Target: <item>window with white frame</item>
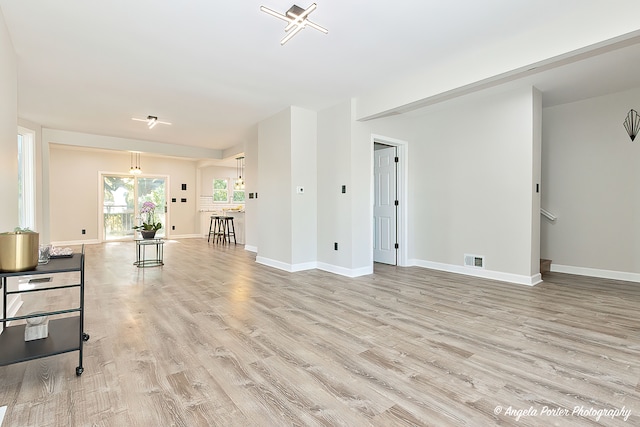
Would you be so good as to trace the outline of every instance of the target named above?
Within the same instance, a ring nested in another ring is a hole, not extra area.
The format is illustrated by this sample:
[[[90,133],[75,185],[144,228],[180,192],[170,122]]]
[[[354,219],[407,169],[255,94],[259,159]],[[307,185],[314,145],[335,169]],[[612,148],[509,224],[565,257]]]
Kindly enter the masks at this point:
[[[213,203],[241,204],[245,204],[245,196],[244,187],[241,188],[235,185],[235,180],[230,178],[215,178],[213,181]]]
[[[224,178],[215,178],[213,181],[213,203],[229,203],[228,179]]]

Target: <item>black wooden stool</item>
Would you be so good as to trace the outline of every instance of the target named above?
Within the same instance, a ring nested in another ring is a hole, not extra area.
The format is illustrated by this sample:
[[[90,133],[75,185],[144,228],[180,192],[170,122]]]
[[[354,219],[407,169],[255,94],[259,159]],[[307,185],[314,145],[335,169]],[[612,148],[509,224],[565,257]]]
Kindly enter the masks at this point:
[[[226,227],[225,229],[226,224],[223,217],[215,215],[211,215],[210,225],[208,237],[208,243],[213,235],[214,242],[218,242],[220,238],[221,239],[226,242]]]
[[[229,239],[229,243],[231,242],[231,238],[233,235],[234,244],[237,244],[234,224],[234,220],[233,216],[226,216],[221,218],[224,223],[225,237]]]

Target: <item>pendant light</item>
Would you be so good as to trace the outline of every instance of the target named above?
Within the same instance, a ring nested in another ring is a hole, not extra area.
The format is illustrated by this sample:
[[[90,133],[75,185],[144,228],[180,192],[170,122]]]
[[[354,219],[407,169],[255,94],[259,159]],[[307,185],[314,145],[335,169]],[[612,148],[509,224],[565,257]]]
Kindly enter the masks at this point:
[[[242,178],[244,170],[244,157],[238,157],[237,159],[236,157],[237,178],[234,187],[234,189],[239,191],[245,189],[245,186],[244,179]]]
[[[130,154],[131,160],[129,173],[131,174],[138,175],[142,173],[140,166],[140,153],[136,153],[132,152]],[[134,157],[135,159],[135,166],[134,163]]]

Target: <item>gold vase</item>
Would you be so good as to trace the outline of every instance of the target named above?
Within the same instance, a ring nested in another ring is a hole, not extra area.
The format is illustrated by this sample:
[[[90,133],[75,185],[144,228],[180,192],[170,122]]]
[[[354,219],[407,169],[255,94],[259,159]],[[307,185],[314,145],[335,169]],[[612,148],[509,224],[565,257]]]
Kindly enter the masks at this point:
[[[9,272],[15,272],[26,271],[35,269],[38,263],[39,234],[35,232],[9,232],[5,233],[0,233],[0,271]]]

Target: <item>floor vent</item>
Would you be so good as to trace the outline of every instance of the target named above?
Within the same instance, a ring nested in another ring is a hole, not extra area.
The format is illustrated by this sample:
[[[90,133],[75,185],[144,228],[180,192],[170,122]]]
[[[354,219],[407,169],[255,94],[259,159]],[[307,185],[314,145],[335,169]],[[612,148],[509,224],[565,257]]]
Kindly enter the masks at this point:
[[[483,268],[484,268],[484,256],[473,255],[469,254],[465,254],[464,259],[464,265],[468,267]]]

